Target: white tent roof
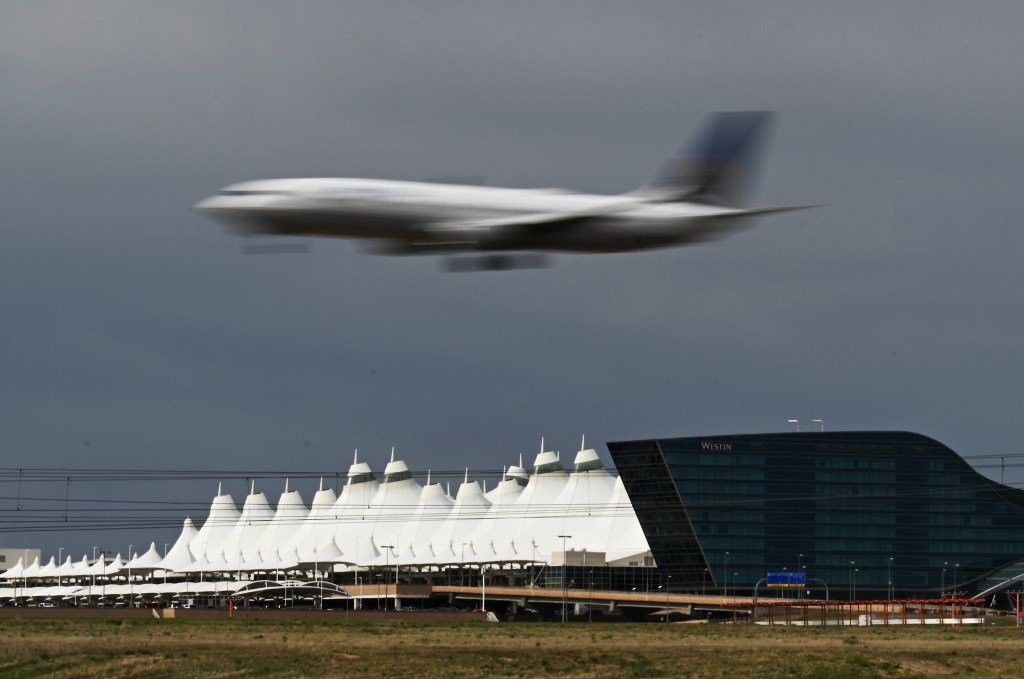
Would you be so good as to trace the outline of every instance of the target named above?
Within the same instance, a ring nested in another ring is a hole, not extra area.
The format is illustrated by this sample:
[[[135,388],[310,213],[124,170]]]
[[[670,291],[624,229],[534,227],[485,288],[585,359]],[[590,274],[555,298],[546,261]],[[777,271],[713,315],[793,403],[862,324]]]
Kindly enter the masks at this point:
[[[286,547],[291,541],[296,532],[301,528],[310,510],[304,504],[298,491],[289,491],[287,479],[285,489],[280,497],[275,511],[272,518],[258,541],[256,552],[263,558],[277,552],[288,554]]]
[[[508,529],[512,526],[511,513],[515,511],[513,506],[525,488],[525,484],[521,483],[518,474],[511,477],[507,471],[502,481],[491,491],[485,495],[491,503],[487,513],[474,529],[470,537],[475,543],[484,544],[492,540],[502,543],[510,543],[513,536],[508,532],[502,533],[499,529],[504,528]]]
[[[479,551],[479,546],[475,547],[470,543],[463,550],[463,543],[468,543],[474,528],[486,517],[490,504],[484,496],[479,481],[468,481],[468,471],[466,479],[460,486],[454,503],[448,515],[431,538],[432,553],[439,555],[427,563],[452,563],[451,556],[457,554],[461,562],[464,553],[466,562],[471,561]]]
[[[218,486],[218,495],[213,499],[208,516],[202,527],[194,536],[189,545],[191,555],[189,561],[193,560],[204,554],[212,555],[222,551],[222,545],[237,523],[240,514],[231,495],[226,493],[222,494]]]
[[[529,472],[520,465],[514,465],[507,468],[503,475],[502,480],[494,489],[485,493],[485,497],[494,504],[494,497],[498,495],[502,484],[506,481],[513,481],[521,488],[526,486],[529,479]]]
[[[126,565],[126,569],[129,569],[134,572],[150,571],[159,568],[161,558],[157,549],[155,542],[151,542],[150,548],[144,553],[140,555],[136,554]]]
[[[23,569],[21,577],[26,578],[31,578],[38,577],[40,570],[40,564],[39,559],[37,556],[31,564]]]
[[[253,562],[258,561],[258,541],[273,517],[274,513],[263,493],[254,491],[254,481],[250,494],[246,497],[241,514],[231,531],[225,539],[219,551],[224,554],[226,561],[230,564],[234,562],[236,556],[240,554],[246,562]],[[212,554],[208,548],[206,554],[208,559],[215,561]]]
[[[5,579],[10,580],[22,577],[25,568],[23,562],[22,558],[19,557],[18,562],[12,567],[1,574],[0,579]]]
[[[646,552],[648,545],[621,481],[605,470],[596,451],[584,448],[577,454],[572,474],[567,473],[555,453],[543,451],[536,457],[532,474],[526,477],[521,465],[509,467],[500,483],[488,493],[467,477],[454,500],[436,482],[420,487],[403,461],[390,461],[379,484],[367,464],[355,461],[349,469],[347,482],[339,496],[321,486],[307,510],[298,492],[286,489],[274,510],[254,488],[239,513],[230,495],[219,492],[200,531],[186,518],[181,533],[163,560],[152,542],[148,551],[131,559],[132,571],[161,570],[181,573],[286,570],[301,564],[306,569],[320,563],[362,567],[398,563],[402,565],[443,565],[543,561],[564,547],[560,535],[571,535],[564,548],[606,552],[609,561]],[[120,561],[106,565],[70,561],[60,564],[20,564],[3,573],[2,578],[80,577],[123,572]],[[385,555],[383,545],[394,545]]]
[[[35,577],[42,578],[53,578],[57,577],[57,566],[55,562],[55,557],[51,556],[50,560],[45,565],[41,566]]]
[[[376,495],[371,503],[370,510],[374,518],[374,522],[371,534],[378,549],[382,551],[384,545],[398,546],[409,540],[410,519],[419,503],[422,488],[412,477],[405,462],[400,460],[392,460],[386,467],[383,481],[380,485]]]
[[[335,505],[335,523],[334,541],[344,554],[354,559],[362,558],[354,555],[360,552],[366,555],[365,542],[372,535],[373,521],[378,508],[371,507],[380,485],[374,477],[370,467],[365,463],[354,462],[348,473],[348,482],[341,492]],[[374,557],[380,552],[374,547]]]
[[[176,572],[185,573],[209,573],[246,570],[238,566],[243,565],[239,558],[239,563],[230,563],[224,559],[223,554],[219,553],[213,555],[204,554],[200,557],[191,561],[188,565],[174,569]]]
[[[57,567],[57,577],[67,577],[72,575],[74,571],[74,566],[71,555],[69,554],[61,565]]]
[[[383,553],[378,549],[370,535],[362,535],[347,544],[342,550],[344,557],[340,563],[363,566],[372,563]]]
[[[275,549],[273,552],[267,555],[261,555],[261,561],[257,564],[253,564],[254,570],[265,571],[271,571],[290,570],[298,567],[298,560],[294,552],[282,554],[280,551]]]
[[[316,544],[308,553],[302,553],[294,552],[297,565],[308,567],[314,567],[321,571],[328,570],[325,566],[337,563],[346,563],[348,560],[332,538],[324,542]]]
[[[494,517],[491,536],[501,552],[507,544],[514,544],[514,550],[525,559],[547,560],[551,550],[549,543],[560,542],[557,537],[560,533],[563,514],[560,506],[556,504],[558,497],[568,481],[568,476],[554,452],[544,451],[536,455],[533,472],[526,486],[513,503],[506,505],[503,513]]]
[[[88,570],[87,575],[96,576],[103,576],[110,577],[119,573],[122,569],[124,564],[119,553],[111,562],[107,563],[103,555],[91,565]]]
[[[566,547],[582,550],[605,552],[609,541],[608,523],[612,515],[609,505],[617,480],[604,467],[596,451],[588,448],[577,452],[573,470],[566,485],[556,499],[555,504],[564,507],[564,517],[556,535],[572,535],[571,539],[567,540]]]
[[[295,551],[300,560],[311,559],[315,557],[314,550],[319,551],[318,545],[323,544],[326,551],[328,543],[338,549],[333,540],[335,531],[334,512],[334,505],[338,501],[333,489],[323,487],[323,479],[321,478],[320,487],[313,497],[309,511],[302,523],[284,545],[284,551]]]
[[[400,564],[421,563],[432,563],[433,555],[429,549],[430,541],[450,514],[454,501],[447,494],[439,483],[430,483],[428,474],[428,484],[422,489],[417,507],[414,511],[406,529],[402,532],[402,541],[398,544]]]
[[[71,571],[67,574],[71,577],[83,577],[88,575],[91,565],[87,554],[84,554],[81,560],[72,564]]]
[[[621,477],[617,477],[609,503],[612,513],[611,519],[607,522],[608,537],[606,543],[606,557],[609,561],[646,552],[650,549],[645,536],[622,481]]]
[[[190,544],[194,544],[198,533],[190,518],[186,517],[184,521],[181,533],[171,548],[157,566],[161,569],[174,572],[184,572],[193,563],[194,558],[190,549]]]

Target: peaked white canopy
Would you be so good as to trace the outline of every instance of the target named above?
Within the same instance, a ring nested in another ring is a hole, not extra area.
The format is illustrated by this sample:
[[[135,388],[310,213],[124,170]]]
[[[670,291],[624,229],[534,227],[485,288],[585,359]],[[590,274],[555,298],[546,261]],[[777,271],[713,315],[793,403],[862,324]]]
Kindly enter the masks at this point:
[[[18,561],[14,566],[0,574],[0,579],[12,580],[14,579],[21,578],[25,568],[23,562],[22,558],[19,557]]]
[[[140,555],[135,555],[125,566],[126,570],[130,570],[134,573],[139,573],[158,569],[162,560],[156,547],[156,542],[151,542],[150,548],[144,553]]]
[[[103,555],[93,563],[89,568],[86,574],[92,576],[102,576],[111,577],[118,574],[122,569],[124,564],[119,553],[111,562],[107,562]]]
[[[88,575],[91,564],[87,554],[83,554],[82,559],[79,561],[74,563],[69,574],[70,577],[84,577]]]
[[[201,529],[193,537],[189,545],[191,556],[189,561],[193,561],[204,554],[213,555],[222,551],[222,545],[237,523],[240,515],[230,494],[222,493],[218,486],[218,495],[213,499],[208,516]]]
[[[325,551],[329,543],[337,550],[334,540],[335,525],[334,518],[334,509],[337,499],[333,489],[323,487],[323,481],[321,478],[320,487],[314,496],[308,513],[298,528],[284,546],[286,552],[294,551],[301,562],[315,560],[315,553],[323,544]]]
[[[73,573],[74,565],[70,553],[65,559],[65,560],[57,569],[57,577],[70,577]]]
[[[46,565],[20,563],[0,575],[4,579],[114,575],[131,568],[132,573],[159,570],[175,573],[228,573],[320,568],[321,564],[339,569],[397,565],[430,567],[465,564],[546,562],[563,547],[562,534],[567,549],[604,552],[608,561],[644,554],[649,548],[621,480],[606,471],[596,451],[580,446],[571,473],[566,471],[556,454],[542,448],[529,475],[520,463],[507,468],[498,484],[489,492],[466,476],[454,499],[437,483],[418,484],[404,461],[391,459],[379,483],[369,465],[354,460],[340,495],[321,484],[307,509],[298,492],[285,487],[274,509],[253,487],[240,512],[230,495],[219,490],[199,531],[187,517],[172,548],[161,559],[155,544],[125,565],[119,558],[109,563],[67,560],[58,567],[52,558]]]
[[[158,568],[162,570],[174,572],[185,572],[195,560],[189,545],[195,543],[198,532],[190,518],[186,517],[181,532],[171,548],[159,563]]]
[[[278,552],[288,554],[287,547],[295,534],[301,527],[310,510],[305,506],[298,491],[287,491],[287,480],[285,491],[281,494],[275,511],[269,523],[258,540],[256,551],[261,557]]]
[[[26,578],[33,578],[38,576],[40,569],[40,561],[37,556],[32,563],[28,566],[24,568],[22,572],[21,577]]]

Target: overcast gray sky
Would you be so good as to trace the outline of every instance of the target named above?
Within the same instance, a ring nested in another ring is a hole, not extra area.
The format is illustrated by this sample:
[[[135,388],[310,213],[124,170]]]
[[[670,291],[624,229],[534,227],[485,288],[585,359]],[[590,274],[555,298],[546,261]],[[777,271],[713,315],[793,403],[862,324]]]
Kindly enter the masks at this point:
[[[392,444],[414,469],[497,468],[537,449],[541,435],[565,453],[587,440],[784,430],[788,418],[823,418],[830,429],[897,428],[930,434],[966,454],[1021,451],[1021,212],[1024,6],[1019,3],[851,2],[598,3],[376,2],[359,3],[5,2],[0,8],[0,312],[0,426],[6,467],[227,468],[344,471],[355,447],[379,470]],[[445,275],[433,259],[371,258],[345,242],[317,242],[308,255],[246,256],[240,240],[188,211],[190,204],[236,180],[292,176],[348,176],[410,179],[484,175],[491,184],[620,192],[642,184],[708,111],[751,108],[780,111],[756,200],[757,204],[825,203],[821,209],[763,219],[755,229],[715,245],[627,255],[563,256],[551,270]],[[210,498],[216,486],[207,482],[124,489],[129,496]],[[0,534],[0,543],[85,546],[95,537]],[[173,529],[111,536],[113,542],[172,536]]]

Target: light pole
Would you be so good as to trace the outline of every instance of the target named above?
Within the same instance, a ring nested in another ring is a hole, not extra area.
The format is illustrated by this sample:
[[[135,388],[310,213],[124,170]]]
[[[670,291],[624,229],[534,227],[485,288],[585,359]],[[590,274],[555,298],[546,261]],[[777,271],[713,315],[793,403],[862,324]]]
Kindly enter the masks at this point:
[[[573,537],[570,535],[559,535],[558,537],[562,539],[563,543],[561,574],[561,581],[563,593],[562,610],[562,623],[564,624],[567,620],[567,592],[566,569],[566,540]]]
[[[486,586],[485,573],[486,565],[481,563],[480,568],[481,583],[482,593],[481,612],[486,613]],[[397,589],[397,583],[396,586]]]
[[[799,421],[798,419],[789,419],[786,421],[790,424],[794,424],[797,432],[800,432],[800,428]]]
[[[801,586],[798,592],[798,598],[803,598],[804,596],[806,584],[806,574],[805,567],[802,561],[804,555],[802,553],[798,555],[798,572],[803,573],[803,578],[804,582]]]
[[[535,586],[536,574],[536,549],[537,547],[535,539],[531,539],[532,548],[533,554],[533,558],[531,562],[531,566],[530,579],[531,577],[530,585],[531,589]]]
[[[102,561],[103,569],[102,567],[103,575],[103,582],[101,590],[101,595],[105,605],[105,597],[106,575],[106,561],[105,557],[106,555],[105,551],[101,551],[100,554]]]
[[[669,587],[672,576],[668,574],[667,581],[665,587],[665,607],[666,605],[665,622],[667,626],[669,619]]]
[[[460,568],[461,582],[461,586],[465,586],[465,563],[464,552],[466,544],[465,540],[461,545]]]
[[[90,607],[92,604],[92,598],[93,590],[95,583],[95,574],[90,572],[89,598],[88,598]],[[97,546],[93,546],[93,559],[92,568],[95,565],[96,557]]]
[[[728,596],[728,564],[730,553],[729,551],[725,551],[725,561],[723,569],[723,586],[724,584],[723,596],[726,597]]]
[[[702,596],[706,596],[706,581],[708,573],[708,569],[704,567],[702,582]]]
[[[957,589],[958,579],[957,574],[959,566],[959,563],[954,563],[954,571],[953,594],[953,598],[957,598]]]
[[[132,544],[129,545],[128,554],[129,558],[127,566],[128,573],[129,591],[129,608],[134,608],[133,586],[131,574],[131,562],[133,558],[132,552],[133,548]]]
[[[941,572],[941,581],[940,598],[943,598],[945,595],[945,578],[946,568],[949,562],[944,562]]]
[[[820,427],[820,431],[824,432],[824,420],[822,419],[813,419],[812,422],[814,423],[818,423]]]
[[[893,558],[891,555],[888,560],[888,597],[890,600],[893,598],[894,592],[892,571],[893,565]]]
[[[322,588],[322,583],[319,576],[318,567],[318,544],[315,543],[313,548],[314,554],[314,577],[317,582],[320,601],[319,609],[323,611]]]
[[[385,562],[384,585],[384,601],[385,619],[387,615],[388,581],[387,574],[389,557],[393,545],[381,545],[382,549],[386,550],[385,553]],[[396,599],[397,597],[397,581],[396,583]]]
[[[59,569],[61,562],[62,564],[62,553],[64,549],[65,548],[61,547],[59,548],[58,561],[58,586],[60,586],[60,573]]]
[[[850,561],[848,569],[848,598],[851,602],[854,598],[853,593],[853,575],[854,561]]]
[[[592,605],[593,595],[592,596],[593,588],[593,571],[592,569],[588,571],[588,590],[589,594],[588,601],[588,622],[592,622],[592,611],[593,603]]]

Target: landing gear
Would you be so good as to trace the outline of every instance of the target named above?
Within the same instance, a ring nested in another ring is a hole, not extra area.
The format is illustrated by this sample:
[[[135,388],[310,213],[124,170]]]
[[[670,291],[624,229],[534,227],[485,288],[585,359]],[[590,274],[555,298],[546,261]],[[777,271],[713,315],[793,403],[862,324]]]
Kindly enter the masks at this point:
[[[478,271],[504,271],[520,269],[541,269],[550,266],[551,260],[548,256],[541,254],[494,254],[475,257],[458,257],[448,258],[442,261],[442,266],[445,271],[454,273]]]

